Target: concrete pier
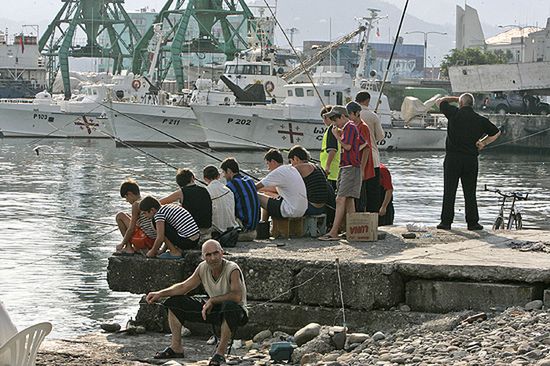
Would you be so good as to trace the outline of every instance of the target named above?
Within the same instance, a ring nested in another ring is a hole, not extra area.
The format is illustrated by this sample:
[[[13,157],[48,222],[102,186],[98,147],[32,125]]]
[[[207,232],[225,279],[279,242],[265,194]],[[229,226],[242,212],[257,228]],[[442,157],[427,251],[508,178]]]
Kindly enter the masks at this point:
[[[511,248],[534,242],[550,245],[550,232],[533,230],[515,231],[486,231],[474,232],[463,230],[444,231],[433,229],[417,234],[417,239],[403,239],[401,235],[407,231],[401,227],[384,228],[386,239],[375,242],[322,242],[312,239],[296,239],[239,243],[239,247],[229,249],[226,258],[237,262],[243,270],[247,284],[251,318],[248,328],[250,332],[275,327],[282,330],[293,331],[312,321],[331,325],[342,323],[342,306],[345,310],[348,326],[368,332],[384,326],[395,329],[402,325],[417,324],[437,318],[437,314],[465,310],[498,310],[513,306],[522,306],[535,299],[544,300],[544,290],[550,287],[550,254],[544,252],[524,251]],[[138,256],[128,257],[114,256],[109,259],[108,280],[111,290],[142,294],[168,286],[187,277],[201,260],[199,251],[191,251],[181,260],[148,259]],[[166,330],[162,307],[142,305],[140,319],[152,330]],[[337,279],[340,272],[341,288]]]

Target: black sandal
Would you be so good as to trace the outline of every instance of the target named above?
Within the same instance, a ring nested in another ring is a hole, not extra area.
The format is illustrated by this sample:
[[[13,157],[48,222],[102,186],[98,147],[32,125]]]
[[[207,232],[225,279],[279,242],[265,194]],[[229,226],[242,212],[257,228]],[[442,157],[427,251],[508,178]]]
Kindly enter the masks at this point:
[[[210,360],[208,366],[219,366],[226,362],[224,356],[216,353]]]
[[[157,359],[169,359],[180,358],[184,358],[184,353],[178,353],[174,351],[171,347],[168,347],[162,351],[156,353],[154,357],[152,358]]]

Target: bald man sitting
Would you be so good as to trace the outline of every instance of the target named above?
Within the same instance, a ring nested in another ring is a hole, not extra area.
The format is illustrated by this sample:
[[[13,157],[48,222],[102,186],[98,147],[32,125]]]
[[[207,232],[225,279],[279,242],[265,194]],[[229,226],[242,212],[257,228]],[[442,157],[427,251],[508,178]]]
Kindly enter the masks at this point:
[[[242,271],[237,264],[223,258],[223,250],[219,242],[212,240],[207,240],[202,247],[202,261],[191,276],[184,281],[162,290],[148,293],[146,299],[149,305],[164,297],[170,297],[164,302],[164,306],[168,308],[168,319],[171,332],[171,345],[153,357],[157,359],[184,358],[184,352],[181,340],[182,325],[185,321],[198,322],[221,325],[221,337],[215,354],[209,362],[209,366],[215,366],[225,363],[225,355],[230,338],[238,326],[246,325],[248,318],[246,303],[246,287]],[[187,294],[202,284],[209,297],[206,301],[200,297],[188,296]]]

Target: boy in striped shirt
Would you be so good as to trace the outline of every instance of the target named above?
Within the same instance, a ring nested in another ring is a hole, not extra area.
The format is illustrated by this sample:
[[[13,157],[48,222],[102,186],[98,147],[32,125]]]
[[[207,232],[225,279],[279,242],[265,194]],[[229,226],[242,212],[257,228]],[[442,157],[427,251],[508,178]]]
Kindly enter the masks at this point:
[[[159,258],[175,259],[182,258],[182,250],[197,249],[200,236],[199,229],[195,221],[189,212],[182,207],[175,205],[161,205],[159,201],[153,197],[147,195],[140,203],[139,207],[145,216],[151,219],[156,230],[157,236],[152,248],[146,253],[147,257],[155,257],[160,252]],[[159,249],[164,242],[166,244],[163,249]],[[165,253],[166,249],[170,252]]]
[[[358,130],[355,124],[349,119],[346,107],[342,106],[334,106],[331,111],[323,115],[324,118],[329,118],[333,123],[336,128],[331,129],[334,135],[341,145],[341,149],[340,170],[337,185],[336,209],[334,222],[330,232],[318,239],[326,241],[338,240],[338,232],[343,220],[345,213],[355,213],[355,203],[354,199],[360,198],[362,178],[362,163],[366,157],[366,149],[367,143]]]

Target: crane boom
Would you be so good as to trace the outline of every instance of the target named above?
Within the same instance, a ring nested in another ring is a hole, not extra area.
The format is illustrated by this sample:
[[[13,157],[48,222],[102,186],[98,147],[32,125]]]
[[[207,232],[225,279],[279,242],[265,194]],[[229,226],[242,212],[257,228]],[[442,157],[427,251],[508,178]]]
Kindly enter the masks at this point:
[[[323,48],[314,55],[310,57],[305,60],[299,65],[293,69],[281,76],[285,81],[290,83],[297,77],[304,73],[307,70],[318,64],[325,56],[329,52],[333,49],[341,46],[346,43],[359,34],[366,30],[366,26],[360,26],[359,28],[352,32],[331,43]]]

